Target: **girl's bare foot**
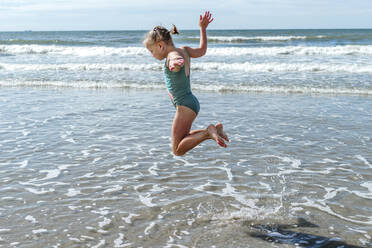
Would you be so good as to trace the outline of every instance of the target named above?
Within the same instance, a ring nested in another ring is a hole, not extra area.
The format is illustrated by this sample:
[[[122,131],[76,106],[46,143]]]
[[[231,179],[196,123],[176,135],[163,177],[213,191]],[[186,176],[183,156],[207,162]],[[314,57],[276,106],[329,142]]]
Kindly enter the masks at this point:
[[[215,126],[213,125],[209,125],[207,129],[208,133],[210,138],[216,141],[221,147],[225,147],[226,149],[227,145],[225,143],[223,138],[219,135]]]
[[[223,130],[223,125],[219,122],[218,122],[215,127],[216,127],[217,131],[217,134],[221,137],[228,142],[229,142],[229,140],[226,134]]]

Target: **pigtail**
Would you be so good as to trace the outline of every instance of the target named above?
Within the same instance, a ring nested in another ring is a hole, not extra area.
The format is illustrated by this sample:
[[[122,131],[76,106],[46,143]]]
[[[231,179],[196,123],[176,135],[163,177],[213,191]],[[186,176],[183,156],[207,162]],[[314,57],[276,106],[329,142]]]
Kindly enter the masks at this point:
[[[169,31],[165,28],[161,26],[156,26],[146,34],[144,42],[145,46],[147,44],[154,44],[158,42],[163,41],[169,44],[173,45],[171,34],[180,34],[174,24],[173,27],[171,31]]]
[[[174,35],[175,34],[179,35],[177,34],[179,34],[178,30],[174,24],[173,25],[172,23],[173,27],[170,32],[172,32],[170,33]]]

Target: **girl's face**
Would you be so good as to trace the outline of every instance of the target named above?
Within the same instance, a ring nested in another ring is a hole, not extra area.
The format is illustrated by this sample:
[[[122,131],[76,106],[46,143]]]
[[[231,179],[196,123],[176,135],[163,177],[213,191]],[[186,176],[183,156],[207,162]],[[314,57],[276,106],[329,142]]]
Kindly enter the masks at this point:
[[[166,58],[165,51],[165,46],[164,42],[159,42],[151,45],[147,45],[146,43],[146,48],[152,53],[153,57],[154,57],[159,60],[164,60],[162,59]]]

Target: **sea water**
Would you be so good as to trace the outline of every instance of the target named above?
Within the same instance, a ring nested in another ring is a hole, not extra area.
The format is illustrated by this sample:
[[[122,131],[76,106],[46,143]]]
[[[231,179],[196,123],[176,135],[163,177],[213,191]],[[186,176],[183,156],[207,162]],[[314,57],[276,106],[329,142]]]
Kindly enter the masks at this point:
[[[371,144],[372,102],[372,30],[209,30],[208,51],[206,57],[192,60],[191,85],[201,104],[201,111],[192,128],[204,128],[211,123],[222,122],[231,141],[226,149],[220,148],[212,141],[206,141],[183,157],[176,157],[171,153],[170,136],[174,109],[166,93],[162,73],[163,62],[155,61],[141,43],[146,31],[34,32],[0,33],[0,247],[371,247],[372,225],[372,155]],[[181,35],[174,38],[176,45],[198,46],[199,31],[181,31]]]
[[[207,91],[258,92],[292,92],[309,93],[352,94],[371,95],[370,76],[372,72],[372,30],[210,30],[208,34],[209,48],[206,56],[192,61],[192,85],[194,89]],[[53,86],[115,88],[164,88],[162,77],[162,63],[155,60],[142,44],[145,31],[99,31],[82,32],[28,32],[0,33],[0,85],[12,86],[17,85],[26,86]],[[181,35],[174,37],[176,46],[186,46],[197,47],[199,43],[199,31],[181,31]]]

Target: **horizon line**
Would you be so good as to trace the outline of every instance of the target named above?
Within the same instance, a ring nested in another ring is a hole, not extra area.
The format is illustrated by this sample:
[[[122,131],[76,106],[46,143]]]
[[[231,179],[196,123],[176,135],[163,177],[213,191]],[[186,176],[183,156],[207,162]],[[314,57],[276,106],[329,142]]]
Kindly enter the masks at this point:
[[[241,28],[233,29],[235,28],[211,28],[207,30],[212,31],[219,31],[223,30],[240,31],[248,31],[253,30],[251,31],[272,30],[372,30],[372,27],[366,28],[368,27],[356,27],[352,28],[249,28],[245,29]],[[105,31],[110,32],[131,31],[148,31],[148,29],[75,29],[67,30],[69,29],[51,30],[40,30],[26,29],[24,30],[10,30],[6,31],[0,30],[1,33],[10,32],[101,32]],[[179,30],[192,31],[199,31],[199,29],[181,29]]]

